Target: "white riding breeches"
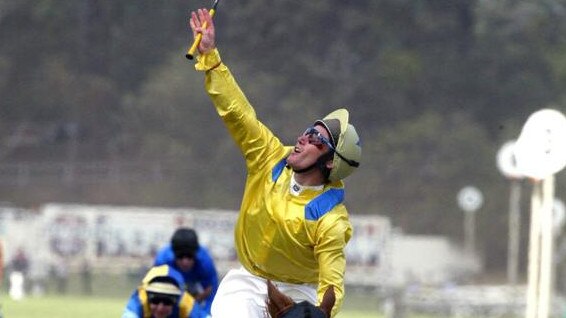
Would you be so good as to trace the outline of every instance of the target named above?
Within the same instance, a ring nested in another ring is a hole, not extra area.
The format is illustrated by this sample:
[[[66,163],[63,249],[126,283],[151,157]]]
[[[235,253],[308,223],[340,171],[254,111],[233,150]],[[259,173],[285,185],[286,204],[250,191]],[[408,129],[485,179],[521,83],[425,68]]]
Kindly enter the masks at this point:
[[[250,318],[263,318],[268,317],[266,308],[267,292],[267,284],[266,279],[256,276],[250,273],[242,267],[242,268],[230,270],[222,280],[220,284],[212,304],[211,312],[212,318],[231,318],[235,317]],[[290,297],[296,302],[307,301],[313,304],[317,304],[317,295],[316,286],[309,284],[294,284],[272,281],[278,290]]]

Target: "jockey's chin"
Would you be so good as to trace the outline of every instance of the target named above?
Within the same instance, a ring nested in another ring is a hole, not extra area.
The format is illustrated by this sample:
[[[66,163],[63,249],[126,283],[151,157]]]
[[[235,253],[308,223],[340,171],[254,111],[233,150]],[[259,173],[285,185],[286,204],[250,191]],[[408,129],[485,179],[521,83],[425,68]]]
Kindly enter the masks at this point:
[[[182,258],[180,259],[176,259],[175,261],[177,266],[181,272],[186,272],[190,271],[193,267],[195,263],[195,260],[191,258]]]
[[[170,316],[172,314],[173,310],[173,306],[161,304],[154,305],[156,304],[151,304],[150,307],[151,313],[151,317],[158,318],[166,318]]]
[[[310,155],[306,153],[302,153],[292,152],[287,158],[287,165],[294,171],[300,171],[309,167],[313,165],[316,161],[318,157],[319,156],[316,156]]]

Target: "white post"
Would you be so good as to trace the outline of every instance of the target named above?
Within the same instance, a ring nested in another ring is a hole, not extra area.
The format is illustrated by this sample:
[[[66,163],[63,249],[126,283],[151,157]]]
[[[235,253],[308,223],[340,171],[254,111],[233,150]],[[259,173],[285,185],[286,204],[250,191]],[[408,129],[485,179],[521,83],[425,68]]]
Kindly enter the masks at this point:
[[[475,252],[475,213],[473,212],[465,212],[465,217],[464,221],[465,221],[464,227],[465,233],[465,250],[467,254],[468,255],[473,256]]]
[[[511,184],[509,204],[509,230],[508,251],[507,274],[507,280],[510,285],[516,285],[518,278],[519,251],[520,239],[521,217],[520,212],[521,182],[517,179],[512,179]]]
[[[553,232],[553,213],[552,209],[554,202],[554,175],[551,175],[544,179],[542,187],[541,218],[541,253],[540,276],[540,285],[539,311],[539,318],[549,318],[549,309],[551,302],[552,259],[553,245],[553,241],[554,237]]]
[[[464,212],[464,245],[465,253],[471,257],[475,256],[475,217],[476,211],[483,205],[483,196],[480,190],[472,186],[466,186],[460,190],[457,196],[458,203]]]
[[[531,214],[530,227],[529,244],[528,267],[528,280],[527,293],[526,318],[537,318],[537,311],[539,300],[538,294],[539,286],[539,269],[540,247],[540,214],[541,192],[541,186],[540,182],[534,182],[531,200]]]
[[[566,116],[554,109],[542,109],[529,116],[514,146],[513,152],[515,157],[517,170],[524,176],[539,180],[535,185],[533,191],[530,245],[529,250],[529,271],[526,318],[548,318],[551,295],[553,239],[552,207],[554,200],[554,175],[566,167]],[[540,180],[544,180],[542,186]]]

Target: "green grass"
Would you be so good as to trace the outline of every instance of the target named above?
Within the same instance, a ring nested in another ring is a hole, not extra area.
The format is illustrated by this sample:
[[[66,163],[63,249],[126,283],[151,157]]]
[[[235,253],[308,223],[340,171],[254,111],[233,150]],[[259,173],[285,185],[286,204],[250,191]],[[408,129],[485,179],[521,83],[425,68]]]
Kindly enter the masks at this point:
[[[80,296],[63,296],[50,295],[43,297],[29,297],[19,301],[12,300],[7,297],[3,297],[2,302],[2,311],[6,318],[41,318],[45,317],[50,318],[90,318],[113,317],[120,317],[125,305],[127,299],[107,298]],[[344,309],[336,318],[382,318],[379,314],[361,310],[348,309]]]
[[[30,296],[20,301],[11,300],[7,295],[7,285],[2,286],[0,297],[0,304],[5,318],[101,318],[120,317],[127,301],[132,292],[142,278],[132,275],[108,274],[104,275],[96,274],[92,280],[92,295],[85,295],[79,275],[71,275],[68,282],[65,295],[59,294],[57,282],[51,278],[45,281],[46,295],[41,297],[37,296]],[[380,306],[378,299],[373,293],[354,290],[347,290],[342,310],[335,318],[384,318],[379,314]]]
[[[32,318],[39,317],[66,318],[76,317],[87,318],[114,317],[120,317],[124,307],[126,300],[116,299],[109,299],[93,297],[71,296],[46,296],[44,297],[30,297],[19,301],[15,301],[8,299],[2,301],[2,310],[5,318]]]

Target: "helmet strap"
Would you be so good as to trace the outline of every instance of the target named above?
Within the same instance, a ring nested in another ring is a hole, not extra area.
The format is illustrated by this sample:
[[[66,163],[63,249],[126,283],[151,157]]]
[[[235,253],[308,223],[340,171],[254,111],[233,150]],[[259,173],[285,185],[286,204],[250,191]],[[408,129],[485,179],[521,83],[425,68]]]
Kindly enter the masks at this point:
[[[331,150],[326,153],[320,156],[315,164],[317,165],[323,176],[325,181],[328,182],[331,169],[328,168],[326,163],[330,160],[333,160],[334,156],[334,152],[335,151]]]

